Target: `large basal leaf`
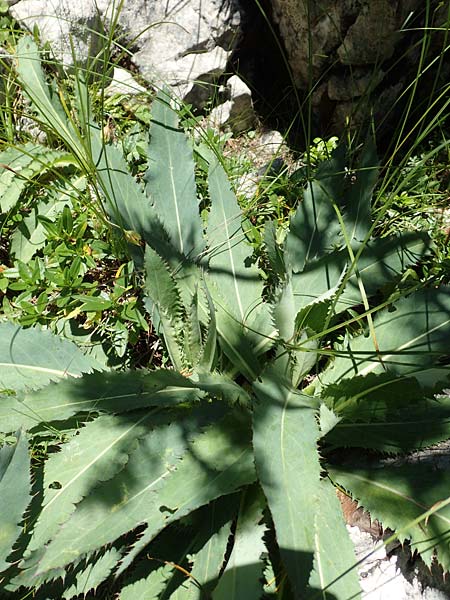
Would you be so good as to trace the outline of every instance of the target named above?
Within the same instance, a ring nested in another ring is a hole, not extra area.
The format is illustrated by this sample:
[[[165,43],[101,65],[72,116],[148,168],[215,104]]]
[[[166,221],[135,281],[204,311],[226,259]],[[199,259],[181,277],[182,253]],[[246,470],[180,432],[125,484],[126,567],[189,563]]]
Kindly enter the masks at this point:
[[[230,313],[228,308],[223,305],[221,300],[214,297],[216,310],[216,320],[219,343],[224,353],[238,371],[244,375],[250,382],[254,380],[260,372],[261,368],[258,358],[258,354],[255,350],[255,345],[249,337],[247,331],[236,317]]]
[[[264,490],[273,519],[279,548],[295,597],[301,597],[305,592],[313,562],[313,554],[315,549],[314,524],[320,490],[320,467],[317,444],[320,435],[316,419],[316,409],[311,405],[312,399],[292,388],[288,379],[284,378],[275,366],[264,374],[260,380],[254,383],[253,388],[258,400],[254,409],[254,432],[253,441],[256,466],[259,480]]]
[[[364,406],[364,401],[360,409],[360,420],[358,420],[358,412],[354,411],[354,421],[342,420],[335,427],[325,438],[328,443],[338,447],[356,447],[373,449],[388,453],[410,452],[416,449],[422,449],[446,440],[450,438],[450,397],[439,397],[434,399],[425,399],[418,401],[411,400],[409,406],[396,410],[395,405],[382,416],[369,422],[362,421],[363,416],[366,420],[370,408]],[[409,401],[408,388],[403,385],[401,392]]]
[[[375,186],[378,178],[378,161],[375,142],[370,138],[365,144],[363,149],[356,169],[347,175],[348,184],[345,189],[343,218],[346,231],[347,239],[351,242],[355,241],[362,242],[367,238],[371,224],[371,203]]]
[[[281,355],[277,360],[280,365],[282,360],[289,374],[293,385],[296,388],[305,375],[311,370],[317,360],[317,354],[315,351],[318,346],[318,340],[309,340],[307,331],[313,332],[311,329],[305,330],[304,325],[298,326],[297,313],[291,281],[289,278],[282,287],[276,303],[273,310],[273,317],[274,323],[278,330],[280,338],[284,341],[296,345],[298,349],[292,349],[288,352],[282,347],[280,351]],[[308,323],[308,319],[304,318],[305,323]]]
[[[331,159],[321,164],[313,180],[307,185],[302,202],[291,220],[285,246],[285,265],[296,273],[301,272],[307,265],[319,260],[343,244],[344,239],[336,213],[335,206],[339,209],[343,219],[347,241],[352,244],[364,241],[368,235],[371,223],[370,217],[371,201],[378,174],[376,150],[375,146],[370,139],[363,148],[358,166],[351,173],[347,168],[346,149],[343,145],[334,152]]]
[[[23,90],[31,101],[33,109],[37,112],[38,117],[41,122],[59,135],[70,150],[82,161],[84,153],[81,137],[67,117],[55,92],[50,90],[46,82],[37,45],[31,36],[23,36],[18,40],[16,54],[18,79]]]
[[[149,246],[146,246],[144,260],[146,276],[145,285],[146,298],[145,305],[151,317],[156,330],[164,337],[166,347],[174,367],[181,370],[184,366],[184,358],[182,350],[182,339],[184,330],[182,305],[179,291],[168,266],[155,250]]]
[[[226,418],[196,435],[195,418],[179,419],[171,424],[168,430],[155,430],[145,437],[131,456],[126,466],[113,479],[96,487],[78,506],[74,514],[63,526],[43,552],[42,557],[35,557],[31,565],[37,574],[66,565],[75,561],[84,554],[108,544],[140,524],[148,524],[142,537],[149,541],[168,525],[198,508],[225,494],[229,494],[254,481],[255,475],[249,437],[249,424],[246,418],[239,418],[235,415]],[[206,411],[204,406],[200,414]]]
[[[374,318],[375,334],[380,352],[376,352],[372,336],[366,337],[362,335],[348,341],[344,346],[330,368],[326,370],[320,381],[324,385],[357,375],[363,376],[372,373],[381,373],[385,371],[393,375],[412,375],[435,364],[441,355],[448,353],[448,341],[450,333],[450,296],[446,288],[441,289],[427,289],[416,292],[396,303],[393,311],[384,310]]]
[[[0,447],[0,573],[8,568],[10,564],[7,560],[22,529],[19,525],[23,518],[24,513],[31,499],[30,462],[28,451],[28,441],[26,435],[19,432],[17,436],[17,441],[14,445]]]
[[[405,232],[398,235],[384,238],[377,238],[369,240],[364,247],[356,266],[358,274],[367,296],[371,296],[388,284],[396,281],[407,268],[420,262],[430,247],[431,241],[428,235],[423,232]],[[355,267],[348,279],[344,291],[339,297],[335,307],[336,312],[340,311],[361,303],[362,299]]]
[[[44,493],[42,507],[27,550],[33,551],[47,543],[74,511],[77,504],[100,482],[109,480],[120,471],[128,460],[130,453],[135,449],[136,441],[153,427],[160,426],[169,418],[160,414],[160,409],[153,408],[130,415],[109,415],[101,416],[80,429],[78,434],[61,447],[61,451],[55,454],[51,454],[45,464],[43,485]]]
[[[104,206],[105,210],[115,224],[125,231],[126,236],[136,254],[140,253],[140,243],[142,239],[151,245],[164,236],[164,232],[142,188],[130,173],[122,152],[117,145],[108,143],[103,140],[102,133],[99,127],[92,124],[90,128],[90,141],[92,156],[92,161],[95,166],[95,174],[100,192],[104,199]]]
[[[116,577],[120,577],[126,570],[125,581],[130,591],[138,587],[144,589],[145,581],[157,580],[156,572],[161,564],[168,562],[173,569],[165,575],[165,585],[158,600],[181,597],[185,600],[203,599],[207,591],[214,587],[224,561],[233,522],[238,513],[240,492],[222,497],[201,508],[181,521],[167,528],[147,547],[145,552],[131,569],[127,570],[130,563],[130,552],[117,570]],[[145,556],[151,556],[152,560],[148,560]]]
[[[309,583],[311,590],[307,597],[312,598],[316,597],[322,600],[346,600],[359,597],[361,591],[359,583],[356,558],[353,544],[348,535],[344,521],[341,506],[336,494],[336,490],[327,479],[321,481],[315,525],[315,536],[314,567]]]
[[[315,261],[332,252],[334,248],[342,243],[340,227],[333,204],[338,204],[342,199],[344,185],[345,149],[341,147],[330,160],[321,164],[314,179],[308,184],[304,194],[303,200],[291,220],[290,226],[285,245],[285,265],[296,273],[302,271],[306,265]]]
[[[35,177],[53,168],[58,167],[66,166],[74,163],[73,159],[70,154],[58,151],[52,150],[40,145],[29,142],[22,146],[14,147],[10,147],[0,153],[0,211],[5,213],[9,211],[12,207],[16,205],[21,195],[25,189]]]
[[[202,390],[211,396],[219,399],[224,400],[230,404],[240,403],[249,406],[251,401],[250,396],[245,388],[237,383],[228,376],[218,372],[204,372],[200,371],[192,377],[192,381]]]
[[[252,248],[247,242],[241,226],[242,214],[235,196],[230,187],[230,183],[222,166],[214,157],[210,165],[208,180],[211,199],[211,208],[208,220],[207,234],[209,249],[209,271],[208,280],[213,281],[220,295],[233,315],[242,323],[251,324],[254,309],[261,303],[262,284],[255,265],[248,266],[252,253]]]
[[[194,163],[191,144],[183,131],[179,129],[177,112],[170,107],[170,95],[165,91],[161,91],[152,103],[152,121],[150,130],[149,167],[145,177],[147,194],[152,200],[154,209],[168,234],[172,245],[178,252],[192,259],[200,255],[204,248],[203,230],[200,216],[195,183]]]
[[[414,377],[396,377],[387,372],[377,374],[373,373],[342,380],[335,384],[328,385],[322,393],[322,397],[328,406],[338,415],[347,420],[369,423],[374,420],[382,420],[389,412],[409,408],[418,401],[424,398],[424,391]]]
[[[119,600],[139,600],[144,598],[147,600],[158,600],[166,588],[168,579],[173,572],[174,567],[168,563],[153,571],[146,577],[125,586],[120,593]]]
[[[0,323],[0,392],[4,390],[14,390],[35,389],[57,380],[70,376],[76,376],[96,369],[100,370],[104,367],[92,357],[86,356],[74,343],[53,334],[49,331],[33,328],[25,329],[11,323]],[[11,430],[21,426],[20,420]]]
[[[253,486],[243,493],[240,510],[237,521],[232,551],[218,584],[212,595],[212,600],[239,600],[256,599],[262,596],[263,589],[262,584],[264,564],[261,559],[263,554],[267,552],[263,537],[266,529],[263,519],[263,510],[265,506],[264,498],[259,487]]]
[[[384,463],[365,468],[351,467],[347,468],[333,466],[330,470],[331,475],[336,482],[351,492],[352,496],[370,513],[372,519],[378,519],[384,527],[394,529],[400,541],[411,540],[413,550],[417,550],[430,566],[434,550],[437,549],[437,558],[446,571],[450,570],[450,506],[448,502],[449,497],[450,481],[447,468],[434,465],[431,458],[402,466],[389,465]],[[434,507],[437,511],[426,519],[420,519],[426,512]]]
[[[191,570],[191,583],[188,596],[189,600],[201,600],[212,592],[216,585],[220,573],[224,563],[234,520],[239,509],[239,493],[234,496],[223,497],[212,503],[207,524],[208,529],[207,540],[199,551],[190,557],[193,566]]]
[[[86,597],[89,592],[95,592],[98,586],[107,579],[113,569],[120,559],[121,555],[120,551],[115,548],[111,548],[102,555],[86,565],[84,569],[78,571],[75,576],[75,582],[67,588],[67,579],[65,583],[65,590],[62,596],[63,600],[69,600],[81,596]]]
[[[365,246],[356,264],[357,269],[366,293],[369,296],[375,293],[388,283],[393,282],[405,271],[408,266],[415,264],[423,257],[429,246],[430,241],[426,233],[407,232],[396,236],[372,239]],[[351,265],[347,249],[333,252],[309,265],[300,273],[293,273],[292,278],[292,286],[294,292],[296,311],[320,299],[334,295],[348,269]],[[348,278],[344,288],[335,304],[335,311],[339,312],[361,303],[362,299],[354,266],[352,272]]]
[[[196,384],[174,371],[162,369],[150,372],[145,371],[114,373],[95,373],[76,380],[65,381],[51,385],[41,390],[18,397],[10,394],[3,397],[0,403],[0,431],[13,431],[19,426],[30,428],[45,422],[65,420],[78,413],[100,412],[119,413],[152,406],[167,407],[198,399],[201,395]]]

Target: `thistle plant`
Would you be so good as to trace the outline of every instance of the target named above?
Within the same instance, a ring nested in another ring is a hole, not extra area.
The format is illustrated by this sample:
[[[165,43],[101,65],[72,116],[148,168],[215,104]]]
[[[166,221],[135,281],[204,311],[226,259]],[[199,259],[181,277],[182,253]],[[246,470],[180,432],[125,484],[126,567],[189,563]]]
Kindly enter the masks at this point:
[[[15,374],[3,391],[0,406],[0,431],[6,440],[0,451],[0,494],[4,506],[0,547],[0,584],[4,597],[21,598],[31,592],[36,598],[115,597],[125,600],[141,598],[311,598],[348,599],[360,594],[356,561],[335,488],[345,490],[403,541],[409,539],[428,564],[436,560],[449,570],[447,475],[413,463],[398,468],[383,459],[433,445],[449,437],[450,398],[435,395],[447,385],[449,372],[444,359],[448,349],[450,299],[445,288],[425,287],[408,274],[429,251],[430,241],[425,233],[406,232],[377,239],[370,210],[378,175],[376,152],[368,140],[349,178],[349,149],[339,146],[308,183],[282,246],[277,242],[275,226],[266,225],[265,242],[268,269],[264,280],[246,237],[243,215],[219,157],[204,144],[196,148],[208,165],[209,206],[202,220],[197,196],[192,143],[179,128],[177,113],[166,90],[153,101],[147,169],[142,186],[129,173],[119,143],[103,140],[101,127],[90,117],[80,127],[47,87],[34,43],[25,37],[18,49],[18,76],[40,122],[63,142],[65,151],[98,195],[99,207],[128,246],[136,267],[144,271],[145,306],[170,358],[171,368],[106,371],[71,347],[81,364],[70,371],[71,358],[52,349],[51,333],[31,329],[42,350],[24,353],[20,365],[15,358],[26,344],[26,330],[10,331],[5,361]],[[87,90],[78,79],[78,115],[91,115]],[[39,353],[46,349],[54,368],[43,380]],[[45,442],[47,450],[41,461],[29,452]]]

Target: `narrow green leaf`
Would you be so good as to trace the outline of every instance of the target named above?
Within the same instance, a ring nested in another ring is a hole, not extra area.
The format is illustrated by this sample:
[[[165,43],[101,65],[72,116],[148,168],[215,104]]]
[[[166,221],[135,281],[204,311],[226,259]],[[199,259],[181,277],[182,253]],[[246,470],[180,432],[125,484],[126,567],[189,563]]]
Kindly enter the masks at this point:
[[[239,600],[258,599],[263,595],[263,576],[264,564],[261,559],[263,553],[267,552],[263,539],[264,532],[266,528],[262,520],[265,503],[259,487],[253,486],[244,493],[235,531],[233,548],[225,569],[221,576],[217,587],[212,594],[212,600]]]
[[[56,94],[50,93],[41,64],[40,54],[36,44],[31,36],[26,35],[20,38],[17,44],[16,54],[17,64],[17,73],[21,87],[30,99],[33,107],[36,111],[41,122],[57,133],[72,152],[79,158],[84,155],[83,145],[80,136],[66,115]]]
[[[300,597],[305,593],[312,564],[315,546],[314,533],[314,524],[320,487],[320,467],[317,444],[320,435],[316,419],[316,409],[311,405],[312,399],[291,387],[290,383],[274,367],[263,375],[262,379],[254,383],[253,388],[258,399],[254,411],[254,434],[253,439],[256,467],[274,522],[280,552],[296,597]]]
[[[262,284],[256,266],[245,266],[249,263],[252,252],[252,248],[246,241],[241,225],[242,215],[235,196],[230,187],[230,183],[222,166],[217,160],[213,158],[209,172],[208,181],[211,199],[211,210],[209,216],[207,233],[209,248],[209,278],[217,287],[220,296],[225,300],[230,311],[242,324],[251,323],[252,317],[252,312],[261,301]]]
[[[30,429],[41,423],[64,420],[78,413],[100,412],[119,413],[147,407],[166,407],[197,400],[201,395],[195,383],[176,372],[162,369],[150,372],[142,371],[118,373],[96,373],[74,380],[70,380],[48,386],[44,389],[18,397],[11,395],[5,395],[0,403],[0,431],[13,431],[19,426]]]
[[[69,564],[85,554],[113,541],[139,524],[146,523],[147,529],[143,536],[146,540],[155,536],[168,525],[198,508],[225,494],[229,494],[254,481],[255,477],[252,454],[249,447],[249,424],[247,419],[230,417],[211,426],[196,437],[193,433],[186,440],[186,431],[196,431],[195,423],[187,417],[185,423],[180,419],[165,430],[154,430],[142,440],[138,448],[131,456],[125,468],[113,479],[93,489],[90,495],[77,506],[77,510],[63,526],[46,548],[42,557],[37,564],[37,574]]]
[[[222,567],[224,562],[234,519],[238,510],[238,494],[234,497],[224,497],[212,503],[212,507],[209,512],[210,520],[207,525],[210,531],[210,537],[200,550],[196,554],[191,557],[193,564],[191,571],[192,581],[188,596],[189,600],[202,600],[210,594],[215,587]]]
[[[341,200],[343,192],[345,172],[345,149],[342,147],[335,152],[330,160],[321,164],[313,181],[309,182],[305,191],[303,200],[296,212],[291,219],[290,227],[285,244],[285,264],[295,272],[303,271],[306,265],[318,260],[333,250],[342,243],[340,228],[333,205]]]
[[[178,128],[178,116],[170,104],[170,97],[167,91],[160,91],[152,105],[152,121],[150,131],[151,139],[149,149],[149,167],[145,177],[147,195],[151,198],[155,210],[163,226],[169,235],[171,243],[176,250],[187,257],[194,259],[202,253],[204,248],[203,234],[195,183],[194,164],[191,144],[183,131]]]
[[[51,197],[37,203],[33,208],[31,213],[25,217],[11,236],[11,252],[18,259],[26,263],[33,257],[36,252],[44,246],[47,238],[47,231],[39,218],[51,219],[60,213],[65,205],[70,202],[71,196],[77,190],[83,190],[86,185],[86,179],[83,175],[71,180],[62,186],[55,182],[51,189]]]
[[[70,376],[77,376],[84,372],[103,368],[94,358],[87,356],[72,342],[55,335],[49,331],[36,328],[25,329],[11,323],[0,323],[0,391],[7,390],[21,390],[42,387],[51,381],[55,381]],[[11,430],[21,426],[20,422],[18,426],[14,426]]]
[[[336,494],[336,490],[328,480],[322,480],[320,486],[320,493],[318,499],[318,508],[316,516],[314,542],[315,540],[314,567],[309,583],[311,591],[307,597],[325,600],[346,600],[353,597],[358,597],[361,592],[358,576],[357,564],[354,547],[348,535],[344,521],[341,506]]]
[[[0,572],[5,570],[11,565],[7,560],[22,529],[19,525],[27,507],[31,500],[30,462],[27,436],[19,431],[17,435],[17,442],[13,445],[0,447],[0,503],[1,507],[0,516]]]
[[[106,310],[112,306],[112,302],[110,299],[100,295],[96,296],[82,295],[78,294],[74,294],[72,297],[82,303],[80,306],[80,311],[90,312],[94,312]]]

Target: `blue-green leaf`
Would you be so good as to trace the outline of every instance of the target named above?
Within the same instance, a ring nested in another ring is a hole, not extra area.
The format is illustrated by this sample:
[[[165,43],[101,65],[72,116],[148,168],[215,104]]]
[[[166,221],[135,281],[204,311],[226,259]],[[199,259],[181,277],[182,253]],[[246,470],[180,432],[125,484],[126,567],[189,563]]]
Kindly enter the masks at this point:
[[[0,323],[0,393],[5,390],[12,390],[16,391],[41,387],[52,381],[63,379],[68,376],[77,376],[84,372],[88,372],[94,369],[102,370],[102,365],[92,357],[87,356],[72,342],[54,334],[49,331],[36,328],[25,329],[11,323]],[[22,425],[19,421],[10,431],[16,429]]]
[[[309,182],[305,191],[303,200],[291,220],[290,226],[285,245],[285,264],[295,272],[303,271],[306,265],[314,262],[332,251],[342,243],[340,227],[333,204],[337,204],[341,201],[343,192],[345,171],[345,149],[342,147],[335,152],[330,160],[321,164],[313,180]]]
[[[263,592],[263,576],[264,564],[262,560],[262,554],[267,552],[263,537],[266,528],[263,521],[263,510],[265,506],[264,498],[259,487],[250,487],[242,496],[241,507],[238,517],[234,539],[234,544],[225,569],[212,596],[212,600],[240,600],[257,599],[261,597]]]
[[[141,539],[150,540],[168,525],[198,508],[223,495],[229,494],[254,481],[255,477],[252,454],[249,445],[249,424],[247,420],[230,416],[198,434],[195,419],[188,414],[184,421],[180,418],[168,427],[154,430],[142,440],[124,468],[112,480],[98,486],[77,506],[77,510],[64,525],[45,549],[41,558],[37,557],[29,564],[38,574],[74,562],[83,555],[111,542],[140,524],[147,524],[147,529]]]
[[[5,395],[0,403],[0,430],[5,432],[14,431],[17,427],[32,428],[40,423],[65,420],[78,413],[100,412],[113,413],[120,413],[148,407],[166,407],[197,400],[202,395],[195,383],[175,371],[162,369],[150,372],[144,371],[129,372],[95,373],[76,380],[70,380],[50,385],[44,389],[17,397],[11,394]]]
[[[302,597],[306,590],[310,572],[312,567],[315,547],[315,534],[314,525],[320,491],[320,467],[317,443],[320,436],[313,399],[295,390],[290,383],[274,366],[263,375],[260,381],[254,383],[253,388],[258,400],[254,409],[254,432],[253,441],[257,473],[267,499],[274,523],[278,545],[295,597]]]
[[[0,515],[0,572],[5,570],[11,565],[7,560],[22,529],[19,524],[22,520],[25,511],[31,500],[30,463],[27,435],[19,432],[17,436],[17,442],[13,445],[0,447],[0,504],[1,508]]]
[[[380,373],[387,372],[393,375],[413,375],[436,364],[441,355],[448,353],[448,341],[450,333],[450,296],[447,289],[427,289],[415,292],[397,302],[392,311],[384,310],[374,318],[375,333],[379,351],[376,350],[372,336],[365,337],[361,335],[347,341],[339,355],[325,372],[320,382],[324,385],[357,375],[363,376],[372,373]]]
[[[261,301],[262,284],[256,266],[247,266],[252,254],[252,248],[246,241],[241,225],[242,213],[235,196],[230,187],[230,183],[221,164],[214,158],[211,162],[208,179],[211,198],[211,209],[208,221],[207,235],[209,246],[209,278],[215,285],[220,295],[234,316],[243,324],[251,322],[254,310]]]
[[[145,177],[147,194],[152,200],[154,209],[168,234],[172,245],[179,253],[193,259],[200,255],[204,248],[203,234],[195,183],[194,163],[191,145],[183,131],[179,129],[177,112],[170,106],[170,97],[167,91],[160,91],[152,105],[152,122],[150,130],[149,167]]]
[[[336,494],[336,490],[328,480],[321,480],[320,491],[318,499],[318,507],[315,523],[315,532],[314,569],[311,574],[309,583],[311,590],[307,597],[323,600],[346,600],[353,597],[358,597],[361,592],[358,578],[357,563],[353,545],[348,535],[344,521],[341,506]]]

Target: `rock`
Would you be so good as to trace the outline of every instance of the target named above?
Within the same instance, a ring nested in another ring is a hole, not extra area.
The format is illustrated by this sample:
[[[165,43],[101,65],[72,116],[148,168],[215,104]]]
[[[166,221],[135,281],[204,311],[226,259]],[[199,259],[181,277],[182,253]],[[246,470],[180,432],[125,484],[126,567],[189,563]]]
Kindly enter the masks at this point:
[[[398,35],[398,31],[401,25],[397,16],[397,6],[390,0],[373,0],[368,4],[363,6],[355,21],[346,32],[342,43],[337,50],[337,54],[341,63],[345,65],[361,65],[381,63],[392,56]]]
[[[380,70],[372,72],[359,68],[355,68],[351,73],[340,75],[332,75],[329,79],[327,85],[327,91],[329,99],[336,101],[349,101],[360,97],[374,89],[382,80],[385,74]]]
[[[253,128],[256,122],[256,116],[253,107],[251,92],[249,88],[238,76],[234,75],[227,81],[226,88],[226,93],[229,99],[213,109],[208,117],[208,123],[214,128],[219,129],[230,128],[234,135],[238,135]]]
[[[348,531],[354,545],[357,558],[361,562],[358,567],[359,576],[364,600],[445,600],[449,598],[445,584],[442,591],[437,587],[431,587],[423,569],[417,564],[417,560],[412,560],[409,552],[398,547],[394,553],[386,553],[386,548],[380,542],[376,542],[369,533],[362,531],[357,527],[347,526]]]
[[[144,78],[154,85],[170,84],[181,97],[195,106],[201,108],[224,71],[231,52],[239,38],[240,15],[234,0],[227,2],[220,0],[203,0],[199,2],[181,2],[177,0],[126,0],[116,20],[112,10],[115,3],[105,0],[21,0],[10,7],[11,14],[22,24],[30,29],[38,25],[42,41],[50,41],[56,58],[68,66],[73,65],[72,43],[77,61],[83,67],[101,51],[104,37],[115,22],[114,39],[118,40],[121,47],[129,48],[133,61],[139,69]]]
[[[374,117],[375,125],[382,124],[381,135],[391,136],[404,108],[403,93],[417,76],[424,26],[429,37],[429,45],[423,67],[426,73],[416,91],[419,103],[421,98],[426,100],[429,87],[439,74],[439,85],[445,85],[450,73],[450,63],[446,60],[438,60],[447,44],[444,37],[448,15],[448,3],[432,0],[428,11],[421,0],[322,0],[318,2],[301,2],[297,0],[271,0],[273,15],[285,47],[293,82],[306,106],[310,102],[314,137],[340,133],[345,130],[350,118],[350,125],[355,129],[368,125]],[[380,98],[390,98],[389,102],[381,106]],[[427,68],[435,58],[435,68]]]
[[[212,109],[206,120],[207,125],[212,128],[216,130],[221,130],[225,129],[229,121],[233,104],[232,100],[227,100]]]
[[[289,156],[289,150],[281,133],[275,130],[264,130],[260,131],[256,131],[254,136],[250,139],[242,137],[238,140],[229,140],[229,144],[234,141],[239,144],[239,149],[245,162],[249,162],[255,167],[251,169],[245,169],[245,173],[240,177],[236,184],[236,191],[239,196],[250,198],[254,196],[258,189],[259,184],[262,178],[267,177],[276,177],[284,170],[288,170],[288,163],[292,162]]]
[[[105,88],[104,92],[106,96],[112,96],[116,94],[123,94],[134,95],[142,93],[146,93],[147,90],[136,81],[129,71],[115,66],[113,73],[112,79],[109,85]]]

